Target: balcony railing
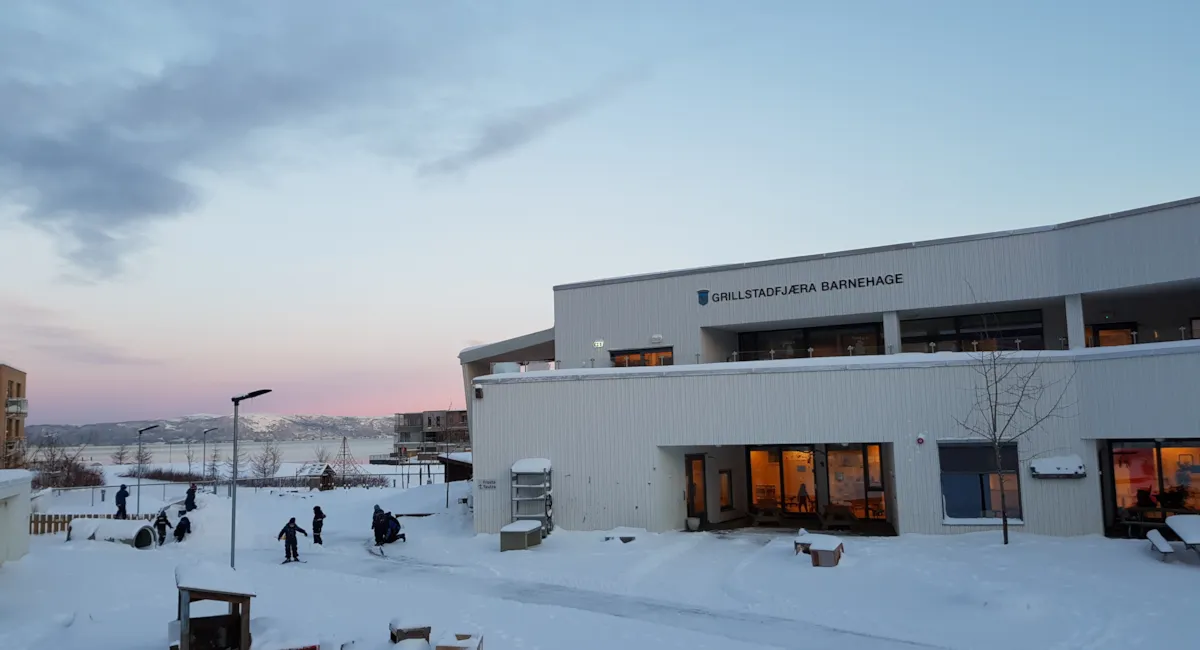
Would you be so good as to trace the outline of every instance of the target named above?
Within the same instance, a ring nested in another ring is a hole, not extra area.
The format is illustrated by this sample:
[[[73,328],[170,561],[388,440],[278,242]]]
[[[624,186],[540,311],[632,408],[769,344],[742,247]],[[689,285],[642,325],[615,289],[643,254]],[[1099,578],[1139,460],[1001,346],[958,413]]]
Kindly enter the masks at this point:
[[[879,346],[850,345],[845,347],[830,347],[799,349],[792,348],[776,350],[754,351],[734,351],[726,360],[730,362],[749,361],[758,361],[846,356],[867,356],[884,354],[884,349]]]
[[[28,415],[28,400],[25,398],[7,398],[5,405],[5,413],[8,415]]]
[[[491,374],[514,373],[519,373],[559,369],[559,364],[557,361],[528,361],[524,362],[498,362],[491,364]]]

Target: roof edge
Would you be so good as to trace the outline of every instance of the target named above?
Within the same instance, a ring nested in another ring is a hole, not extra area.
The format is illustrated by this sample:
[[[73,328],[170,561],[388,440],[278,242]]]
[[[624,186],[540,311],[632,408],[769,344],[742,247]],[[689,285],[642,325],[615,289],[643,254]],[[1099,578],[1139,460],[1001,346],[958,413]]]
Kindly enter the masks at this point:
[[[1189,198],[1064,222],[1058,224],[918,241],[784,258],[740,263],[735,263],[637,274],[555,285],[553,291],[559,291],[710,273],[714,273],[803,262],[957,243],[1009,237],[1067,229],[1112,220],[1131,217],[1200,203],[1200,196]]]
[[[554,327],[491,343],[466,348],[460,351],[458,356],[460,364],[464,364],[479,361],[508,352],[554,341]]]

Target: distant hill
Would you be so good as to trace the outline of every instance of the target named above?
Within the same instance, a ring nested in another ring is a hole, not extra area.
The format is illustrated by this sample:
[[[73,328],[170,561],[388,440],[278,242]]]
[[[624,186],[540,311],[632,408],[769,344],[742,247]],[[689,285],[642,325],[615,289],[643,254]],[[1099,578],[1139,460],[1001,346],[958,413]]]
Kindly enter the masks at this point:
[[[181,441],[191,438],[198,439],[204,429],[217,428],[208,434],[208,441],[232,441],[232,415],[216,415],[198,414],[172,419],[89,424],[85,425],[31,425],[27,427],[27,439],[34,444],[45,435],[56,434],[63,444],[117,445],[136,442],[136,430],[156,424],[160,427],[144,434],[144,442]],[[242,414],[239,425],[239,439],[288,441],[346,437],[355,438],[369,438],[393,434],[393,417],[353,417],[314,415],[288,415]]]

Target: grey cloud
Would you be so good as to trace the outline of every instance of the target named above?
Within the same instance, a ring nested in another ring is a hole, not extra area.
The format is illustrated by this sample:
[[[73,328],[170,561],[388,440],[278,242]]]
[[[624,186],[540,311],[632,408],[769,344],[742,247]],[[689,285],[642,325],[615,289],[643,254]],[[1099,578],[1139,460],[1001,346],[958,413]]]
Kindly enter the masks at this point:
[[[418,171],[421,176],[447,175],[465,172],[476,165],[511,153],[543,136],[554,128],[577,118],[609,101],[629,85],[645,77],[646,70],[639,69],[615,76],[586,91],[553,101],[522,108],[484,124],[470,146],[450,155],[422,165]]]
[[[317,126],[323,120],[337,121],[340,129],[367,106],[388,107],[394,123],[410,123],[419,117],[398,109],[419,90],[435,88],[455,72],[468,21],[435,3],[419,12],[381,9],[378,3],[271,2],[155,3],[95,3],[82,13],[50,3],[12,2],[0,16],[0,201],[18,207],[22,220],[57,236],[70,263],[100,280],[120,273],[123,255],[136,246],[146,225],[184,215],[201,201],[201,192],[190,178],[195,171],[220,170],[252,160],[256,140],[275,129]]]
[[[64,324],[65,317],[57,312],[25,301],[18,296],[0,296],[0,301],[6,306],[0,316],[0,327],[5,333],[6,343],[33,350],[55,359],[72,363],[95,365],[156,365],[162,361],[135,354],[106,342],[86,330]]]

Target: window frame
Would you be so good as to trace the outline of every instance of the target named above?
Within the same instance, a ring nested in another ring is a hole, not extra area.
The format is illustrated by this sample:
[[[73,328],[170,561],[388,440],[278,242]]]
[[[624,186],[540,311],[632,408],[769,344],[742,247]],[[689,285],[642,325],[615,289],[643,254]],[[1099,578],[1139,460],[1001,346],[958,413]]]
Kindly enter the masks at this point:
[[[1002,444],[1000,467],[995,464],[992,444],[988,442],[968,442],[948,441],[938,443],[939,477],[939,489],[942,500],[943,518],[951,523],[958,521],[971,522],[981,520],[993,520],[999,523],[1004,519],[1004,514],[999,511],[999,504],[989,503],[991,491],[991,476],[1001,476],[1012,477],[1016,482],[1010,487],[1006,478],[1003,487],[1016,489],[1016,503],[1007,503],[1010,513],[1007,518],[1011,524],[1014,520],[1023,522],[1024,513],[1022,484],[1020,475],[1019,446],[1016,441],[1008,441]],[[946,476],[974,477],[977,483],[979,502],[978,515],[973,517],[954,516],[948,510],[946,483]],[[965,467],[946,469],[942,451],[954,449],[969,449],[987,452],[991,459],[972,468]],[[1015,466],[1006,468],[1010,461]],[[1012,449],[1011,454],[1006,453],[1005,449]],[[988,513],[1001,513],[994,516]]]
[[[662,347],[614,350],[609,352],[610,356],[609,360],[612,367],[657,367],[674,365],[673,346],[661,346]],[[626,363],[622,364],[617,363],[618,357],[627,357],[637,355],[640,362],[635,364]],[[653,355],[659,363],[651,364],[645,363],[647,355]]]
[[[732,469],[723,469],[718,471],[719,503],[719,508],[721,512],[727,512],[735,509],[734,500],[733,475]]]

